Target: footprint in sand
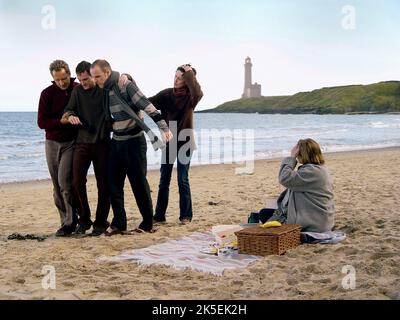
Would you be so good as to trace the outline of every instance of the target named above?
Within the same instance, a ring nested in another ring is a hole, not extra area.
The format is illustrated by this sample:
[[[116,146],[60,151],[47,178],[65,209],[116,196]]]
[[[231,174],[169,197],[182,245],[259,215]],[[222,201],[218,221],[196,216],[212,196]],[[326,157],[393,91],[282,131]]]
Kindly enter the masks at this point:
[[[376,221],[376,227],[379,229],[381,229],[385,228],[385,223],[386,221],[382,219],[380,219]]]
[[[70,281],[63,281],[62,284],[67,287],[73,287],[77,284]]]
[[[392,252],[378,252],[380,253],[376,253],[371,256],[371,259],[376,260],[384,258],[388,258],[397,257],[398,255],[398,253]]]
[[[303,270],[307,273],[309,274],[320,273],[322,269],[316,264],[312,264],[305,266]]]
[[[335,250],[335,252],[339,252],[343,253],[347,255],[354,255],[358,253],[359,251],[359,250],[353,247],[349,246],[344,246],[344,245],[340,247]]]
[[[347,234],[351,234],[354,233],[360,229],[354,226],[348,225],[346,225],[342,227],[341,226],[340,230],[345,233]]]
[[[314,251],[314,253],[319,254],[327,251],[329,249],[325,247],[321,247],[323,248],[316,248]]]
[[[243,286],[244,282],[240,280],[234,280],[230,283],[233,285],[239,286]]]
[[[312,281],[316,283],[327,284],[332,282],[331,279],[327,278],[326,278],[321,278],[323,279],[317,279]]]
[[[297,285],[299,281],[297,280],[299,279],[293,278],[288,278],[286,281],[288,285],[292,286]]]
[[[14,280],[14,282],[20,284],[24,284],[26,282],[25,279],[21,278],[18,278]]]

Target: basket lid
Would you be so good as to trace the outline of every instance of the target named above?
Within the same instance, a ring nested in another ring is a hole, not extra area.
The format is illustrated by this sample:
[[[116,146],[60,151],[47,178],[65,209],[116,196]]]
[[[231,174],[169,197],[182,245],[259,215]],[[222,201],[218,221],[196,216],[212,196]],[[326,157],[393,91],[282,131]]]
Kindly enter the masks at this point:
[[[284,234],[298,229],[301,229],[301,226],[297,224],[283,224],[282,226],[276,227],[262,228],[261,226],[257,226],[243,229],[239,231],[235,232],[235,235],[249,235],[272,236],[276,236]]]

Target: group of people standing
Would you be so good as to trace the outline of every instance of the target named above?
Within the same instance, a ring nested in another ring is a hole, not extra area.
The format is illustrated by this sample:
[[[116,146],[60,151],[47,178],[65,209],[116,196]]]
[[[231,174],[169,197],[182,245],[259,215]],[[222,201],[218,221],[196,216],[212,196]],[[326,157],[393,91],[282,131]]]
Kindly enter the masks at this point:
[[[124,203],[124,186],[126,177],[128,177],[142,220],[135,232],[154,232],[153,224],[166,222],[170,183],[173,167],[176,160],[179,195],[180,220],[182,224],[190,223],[193,215],[189,175],[190,160],[196,147],[193,132],[193,112],[203,94],[196,77],[196,70],[187,64],[178,67],[175,72],[173,88],[168,88],[149,98],[145,97],[129,74],[120,74],[112,69],[106,60],[97,60],[92,63],[81,61],[76,68],[76,74],[80,84],[76,83],[66,62],[57,60],[50,64],[50,72],[53,78],[52,85],[43,90],[40,97],[38,115],[38,126],[46,131],[45,151],[49,172],[53,183],[54,201],[60,215],[61,225],[56,236],[67,236],[73,233],[84,234],[92,228],[91,236],[122,234],[127,230],[127,216]],[[324,164],[324,158],[317,142],[311,139],[300,139],[292,149],[291,156],[283,159],[279,173],[279,181],[286,189],[277,199],[278,208],[269,219],[287,223],[296,223],[302,226],[303,231],[324,232],[333,229],[335,209],[333,199],[333,182]],[[154,134],[143,121],[146,113],[158,127],[164,142],[160,172],[160,179],[155,212],[147,179],[147,147],[145,132],[150,136],[152,142],[157,141]],[[97,183],[98,197],[95,220],[92,222],[86,187],[88,170],[92,162]],[[110,206],[114,210],[111,225],[108,221]],[[302,164],[296,171],[297,163]]]
[[[107,61],[98,59],[92,63],[81,61],[76,68],[76,74],[80,84],[76,83],[71,74],[68,64],[61,60],[56,60],[50,64],[50,72],[53,79],[52,85],[43,90],[40,97],[38,113],[38,126],[46,132],[45,150],[47,163],[53,186],[54,201],[61,218],[61,226],[56,233],[57,236],[67,236],[73,233],[84,234],[92,228],[91,236],[120,234],[127,230],[127,220],[124,202],[124,184],[127,176],[143,219],[135,231],[142,232],[154,232],[153,223],[162,223],[166,221],[171,176],[174,163],[177,159],[177,169],[179,192],[180,221],[183,225],[191,222],[193,213],[189,177],[190,160],[193,152],[196,147],[193,134],[193,112],[203,94],[196,77],[196,71],[189,63],[178,67],[175,73],[174,87],[166,89],[149,98],[144,95],[129,74],[120,74],[112,69]],[[147,145],[144,132],[144,112],[157,124],[166,147],[162,153],[159,188],[156,209],[154,213],[149,184],[147,180]],[[92,162],[98,190],[98,199],[95,220],[92,221],[86,186],[88,170]],[[113,218],[110,225],[108,221],[110,206],[113,210]]]

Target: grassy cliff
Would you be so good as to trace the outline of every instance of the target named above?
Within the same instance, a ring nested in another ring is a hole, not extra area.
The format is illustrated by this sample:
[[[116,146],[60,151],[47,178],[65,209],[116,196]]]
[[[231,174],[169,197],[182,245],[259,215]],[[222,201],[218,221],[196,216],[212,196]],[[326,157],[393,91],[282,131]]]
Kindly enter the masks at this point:
[[[309,92],[301,92],[291,96],[269,96],[257,98],[241,99],[227,102],[213,109],[205,110],[200,112],[233,113],[282,113],[299,114],[304,113],[327,114],[359,113],[375,113],[400,112],[400,81],[390,81],[367,85],[353,85],[323,88]]]

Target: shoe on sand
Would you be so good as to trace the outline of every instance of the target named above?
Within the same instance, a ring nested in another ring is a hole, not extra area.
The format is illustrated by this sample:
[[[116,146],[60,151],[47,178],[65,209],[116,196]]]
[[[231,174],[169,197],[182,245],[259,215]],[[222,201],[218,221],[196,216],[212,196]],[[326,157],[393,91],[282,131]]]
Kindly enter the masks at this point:
[[[101,235],[106,233],[106,229],[104,228],[94,228],[90,234],[88,235],[95,237],[101,236]]]
[[[186,225],[192,222],[191,221],[189,218],[184,218],[180,220],[180,222],[182,225]]]
[[[155,233],[156,231],[156,229],[146,230],[139,228],[137,228],[132,231],[135,233]]]
[[[75,231],[75,234],[79,235],[83,235],[87,232],[86,231],[90,229],[91,227],[90,225],[80,224],[79,224]]]
[[[106,231],[105,232],[105,236],[109,236],[108,237],[116,235],[121,234],[124,232],[114,227],[110,227],[110,229]]]
[[[166,223],[166,221],[165,217],[160,218],[156,216],[153,216],[153,223],[164,224]]]
[[[73,231],[72,227],[70,226],[64,226],[62,227],[58,230],[57,231],[55,235],[57,237],[66,237],[71,235]]]

